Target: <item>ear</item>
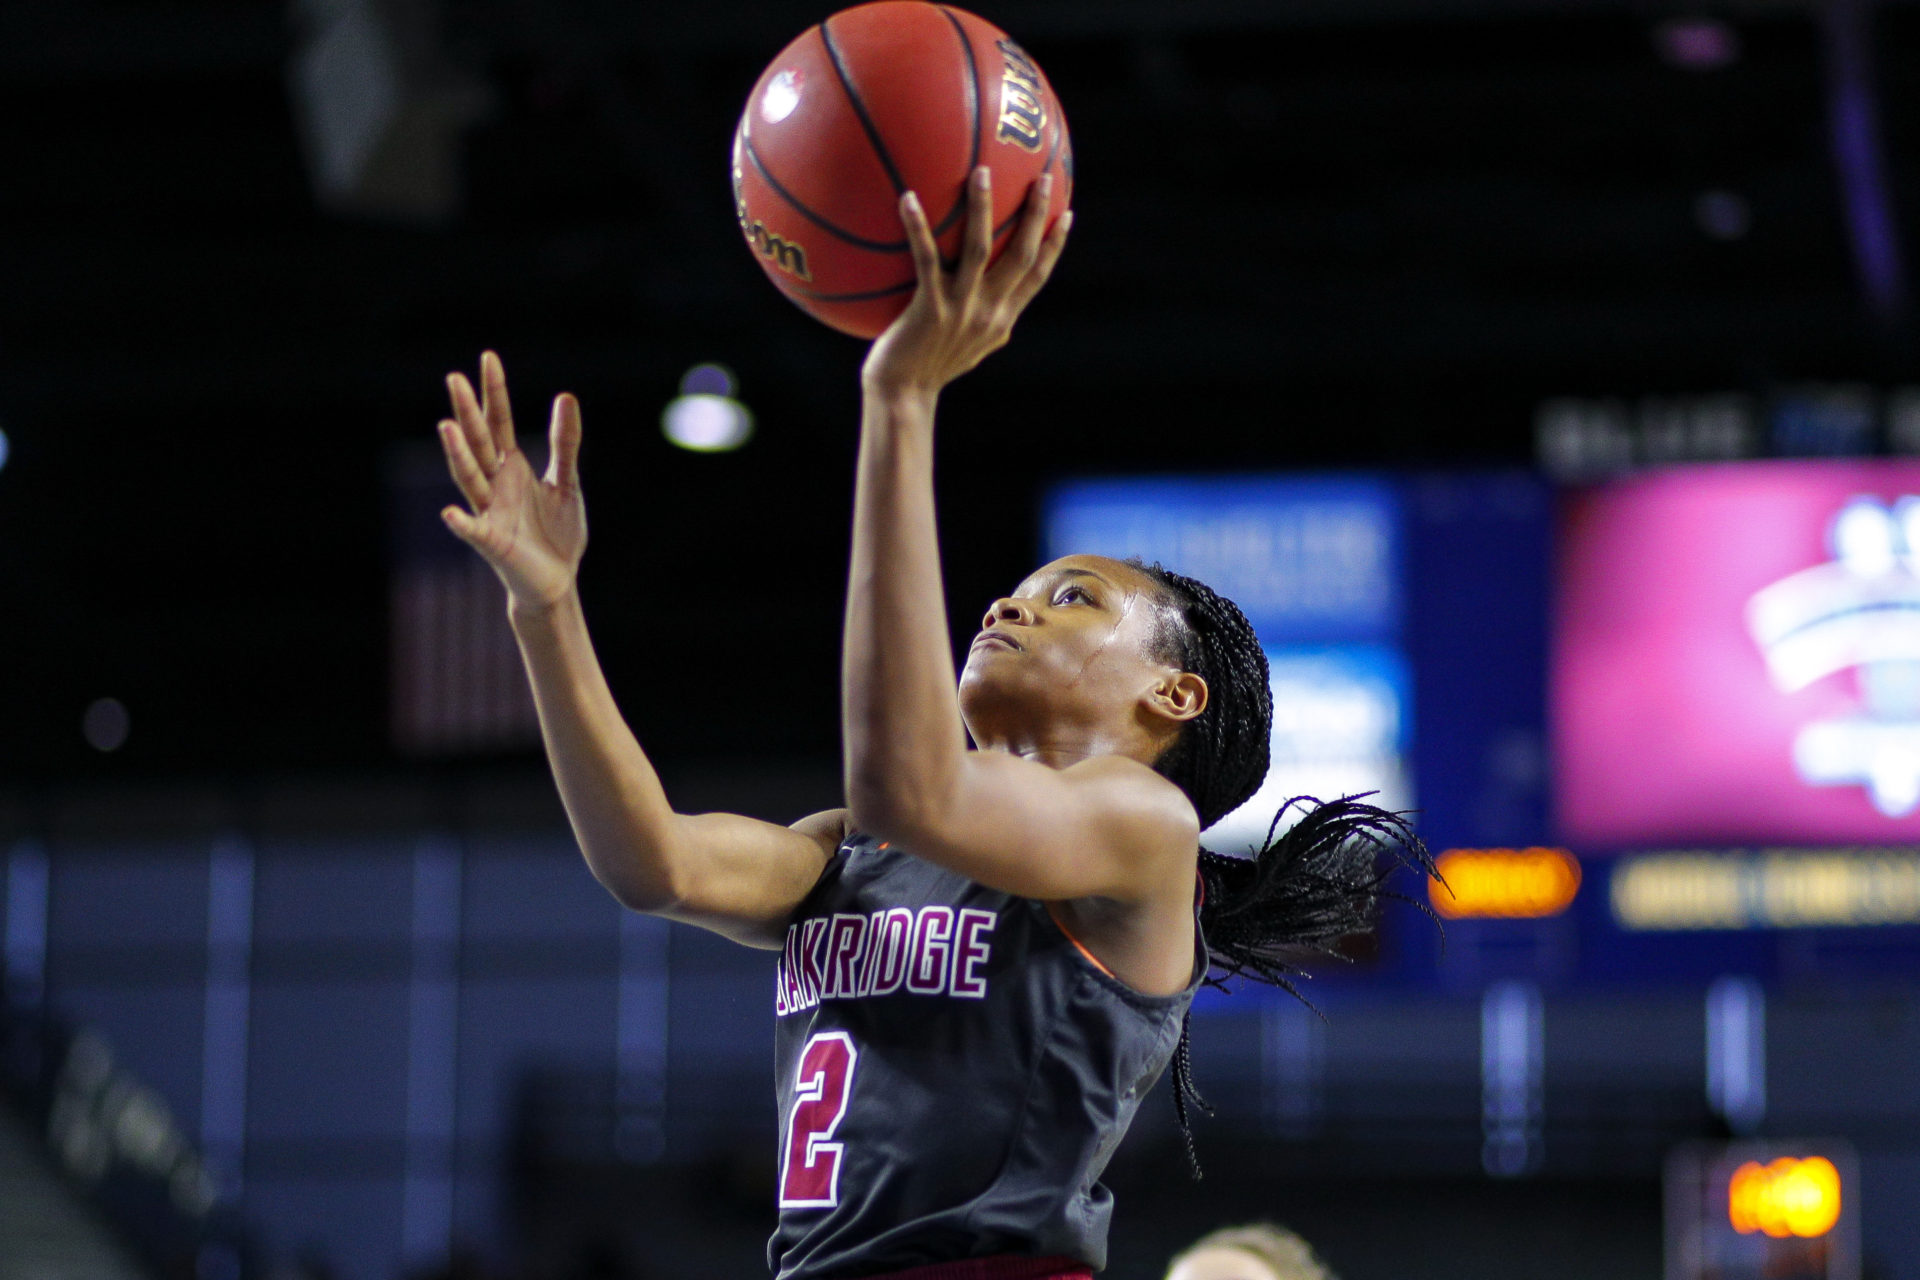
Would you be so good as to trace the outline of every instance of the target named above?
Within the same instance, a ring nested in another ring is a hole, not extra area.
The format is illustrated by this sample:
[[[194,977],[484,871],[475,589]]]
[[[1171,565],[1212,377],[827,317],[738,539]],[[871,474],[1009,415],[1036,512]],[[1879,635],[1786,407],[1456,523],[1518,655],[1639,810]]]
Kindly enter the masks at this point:
[[[1176,724],[1188,722],[1199,716],[1206,708],[1209,698],[1209,690],[1204,680],[1193,672],[1168,672],[1146,694],[1146,704],[1152,712]]]

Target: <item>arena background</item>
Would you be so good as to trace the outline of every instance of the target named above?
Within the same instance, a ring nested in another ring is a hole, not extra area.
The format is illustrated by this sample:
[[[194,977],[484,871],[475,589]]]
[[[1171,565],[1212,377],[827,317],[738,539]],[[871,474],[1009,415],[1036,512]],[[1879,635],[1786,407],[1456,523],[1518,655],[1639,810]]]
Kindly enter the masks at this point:
[[[600,0],[13,0],[0,15],[0,811],[7,988],[0,1137],[0,1277],[756,1276],[771,1215],[773,1100],[767,957],[616,911],[578,862],[533,739],[495,589],[430,518],[447,491],[430,444],[445,372],[500,350],[526,421],[559,389],[582,397],[592,538],[582,593],[615,692],[681,805],[789,818],[837,803],[837,652],[861,349],[781,300],[740,242],[725,167],[733,121],[760,67],[824,8],[782,0],[677,6]],[[1920,827],[1826,839],[1793,827],[1582,839],[1557,788],[1583,745],[1555,715],[1569,527],[1640,480],[1770,457],[1796,475],[1876,456],[1887,502],[1920,489],[1898,457],[1920,451],[1911,261],[1920,191],[1920,7],[1854,0],[1683,5],[1582,0],[1008,0],[985,9],[1045,66],[1072,120],[1077,157],[1075,242],[1010,346],[944,398],[939,484],[955,635],[1037,561],[1068,483],[1084,477],[1257,476],[1381,485],[1397,532],[1395,649],[1410,669],[1399,757],[1437,847],[1571,848],[1586,876],[1562,916],[1451,923],[1446,948],[1411,911],[1388,918],[1378,949],[1313,988],[1327,1020],[1265,995],[1208,1000],[1195,1016],[1196,1074],[1220,1113],[1196,1127],[1207,1178],[1189,1181],[1163,1088],[1115,1160],[1114,1278],[1150,1280],[1176,1246],[1215,1224],[1268,1216],[1300,1228],[1345,1277],[1920,1276],[1920,912],[1637,933],[1617,887],[1631,856],[1833,846],[1910,875]],[[1834,1155],[1858,1244],[1765,1259],[1751,1231],[1724,1240],[1719,1271],[1674,1269],[1675,1185],[1735,1139],[1756,1156]],[[757,429],[737,451],[693,453],[662,435],[661,413],[700,364],[723,365]]]

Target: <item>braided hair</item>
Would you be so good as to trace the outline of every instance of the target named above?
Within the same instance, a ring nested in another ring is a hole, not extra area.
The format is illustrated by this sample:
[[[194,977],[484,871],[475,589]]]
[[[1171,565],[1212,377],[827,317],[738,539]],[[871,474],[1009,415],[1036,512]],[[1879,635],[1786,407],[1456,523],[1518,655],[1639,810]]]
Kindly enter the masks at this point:
[[[1200,849],[1202,901],[1198,919],[1211,956],[1207,984],[1224,990],[1228,979],[1248,979],[1276,986],[1311,1006],[1294,982],[1306,974],[1299,962],[1309,953],[1342,958],[1336,948],[1342,938],[1372,929],[1384,898],[1415,901],[1384,886],[1400,865],[1438,878],[1432,856],[1401,814],[1366,803],[1367,793],[1324,802],[1308,795],[1289,799],[1276,813],[1263,846],[1245,858]],[[1247,801],[1262,784],[1270,762],[1272,699],[1267,659],[1246,616],[1234,603],[1196,580],[1136,559],[1128,562],[1159,587],[1160,623],[1154,655],[1202,678],[1211,694],[1205,707],[1155,763],[1155,768],[1183,791],[1194,805],[1203,831]],[[1190,1122],[1190,1105],[1212,1111],[1193,1084],[1188,1029],[1185,1021],[1173,1063],[1174,1102],[1192,1173],[1201,1176]],[[1280,823],[1297,808],[1300,817],[1283,833]]]

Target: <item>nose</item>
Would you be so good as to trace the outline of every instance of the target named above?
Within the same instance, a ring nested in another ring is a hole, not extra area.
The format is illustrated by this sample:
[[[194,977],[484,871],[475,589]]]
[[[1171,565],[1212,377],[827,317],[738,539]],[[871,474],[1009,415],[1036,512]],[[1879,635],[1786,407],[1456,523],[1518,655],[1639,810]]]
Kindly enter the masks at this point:
[[[1029,606],[1017,598],[1005,597],[993,602],[983,620],[982,629],[990,629],[998,623],[1012,623],[1023,626],[1032,624],[1033,616]]]

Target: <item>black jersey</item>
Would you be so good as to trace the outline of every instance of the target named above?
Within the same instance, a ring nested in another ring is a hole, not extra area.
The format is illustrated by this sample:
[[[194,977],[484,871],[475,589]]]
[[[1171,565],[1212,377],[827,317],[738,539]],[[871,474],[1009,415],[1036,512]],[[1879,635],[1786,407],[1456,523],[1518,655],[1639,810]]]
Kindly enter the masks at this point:
[[[769,1244],[769,1263],[780,1280],[834,1280],[995,1255],[1060,1256],[1104,1266],[1112,1196],[1098,1180],[1144,1095],[1169,1063],[1207,958],[1196,929],[1194,980],[1184,992],[1162,997],[1139,994],[1101,970],[1057,924],[1043,903],[993,890],[857,834],[843,843],[790,923],[776,978],[778,1104],[780,1113],[779,1225]]]

